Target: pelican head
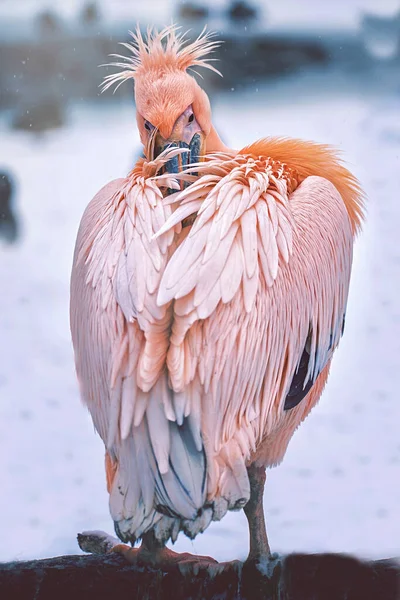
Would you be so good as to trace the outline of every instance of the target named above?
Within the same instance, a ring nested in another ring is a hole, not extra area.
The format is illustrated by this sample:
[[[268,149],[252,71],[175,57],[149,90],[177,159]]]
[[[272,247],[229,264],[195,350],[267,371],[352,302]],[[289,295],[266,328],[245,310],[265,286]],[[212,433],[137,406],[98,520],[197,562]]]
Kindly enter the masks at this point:
[[[112,64],[124,68],[122,72],[106,76],[103,90],[115,83],[120,83],[132,77],[135,82],[136,117],[141,140],[147,160],[152,160],[167,148],[187,148],[188,152],[182,153],[169,161],[164,167],[168,172],[175,173],[188,164],[199,162],[206,152],[224,148],[212,125],[210,103],[207,95],[187,70],[194,67],[203,67],[218,72],[204,57],[218,46],[218,42],[212,40],[210,34],[203,31],[193,43],[187,43],[183,35],[178,34],[177,26],[168,26],[158,33],[149,28],[145,41],[138,27],[133,36],[133,44],[122,43],[133,55],[126,57],[116,56],[126,62]]]

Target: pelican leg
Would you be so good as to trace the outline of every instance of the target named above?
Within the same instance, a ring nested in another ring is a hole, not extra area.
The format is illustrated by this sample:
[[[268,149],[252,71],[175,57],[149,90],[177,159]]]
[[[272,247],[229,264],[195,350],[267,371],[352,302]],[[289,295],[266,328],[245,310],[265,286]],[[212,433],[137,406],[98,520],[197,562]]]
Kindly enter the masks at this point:
[[[263,495],[266,477],[265,467],[260,467],[253,464],[247,468],[250,484],[250,498],[244,508],[245,513],[248,521],[250,542],[250,549],[247,561],[258,561],[263,558],[270,558],[271,554],[266,531],[263,506]]]

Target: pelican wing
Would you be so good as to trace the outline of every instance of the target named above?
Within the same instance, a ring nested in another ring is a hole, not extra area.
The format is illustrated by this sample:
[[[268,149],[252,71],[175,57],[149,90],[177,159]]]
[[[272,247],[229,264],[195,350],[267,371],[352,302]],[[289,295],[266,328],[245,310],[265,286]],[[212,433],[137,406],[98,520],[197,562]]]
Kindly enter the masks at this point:
[[[242,467],[265,438],[294,418],[289,414],[306,396],[330,360],[341,336],[347,299],[352,256],[353,233],[349,216],[342,198],[332,183],[322,177],[308,177],[292,192],[291,180],[269,162],[237,157],[236,161],[216,160],[197,168],[215,177],[212,183],[199,181],[174,197],[179,206],[163,227],[164,233],[187,213],[186,206],[201,200],[192,228],[170,259],[161,280],[158,296],[159,305],[173,301],[174,320],[168,356],[168,367],[173,389],[181,390],[196,386],[200,388],[203,438],[208,442],[209,464],[215,461],[215,477],[210,475],[209,494],[229,493],[228,487],[237,484],[245,496],[248,492]]]
[[[240,291],[245,312],[251,312],[258,289],[260,274],[268,287],[272,286],[278,274],[279,256],[286,264],[292,251],[293,224],[285,181],[274,176],[271,168],[260,171],[255,168],[246,175],[246,170],[243,164],[217,180],[211,188],[208,180],[205,184],[202,178],[185,192],[178,194],[176,200],[180,205],[160,231],[164,232],[187,216],[187,207],[194,205],[198,210],[196,219],[189,234],[171,258],[163,275],[158,295],[158,304],[162,306],[173,299],[178,300],[191,294],[191,303],[185,306],[186,312],[196,310],[198,318],[205,319],[211,315],[220,301],[227,305]]]
[[[101,190],[89,205],[83,217],[77,239],[71,286],[71,324],[78,374],[82,373],[80,380],[85,389],[83,395],[90,408],[96,407],[99,399],[110,396],[110,404],[96,427],[109,448],[117,438],[126,439],[134,422],[139,425],[146,407],[144,395],[158,379],[163,366],[162,349],[168,346],[166,331],[169,325],[168,307],[158,307],[155,300],[161,272],[167,261],[167,251],[173,237],[173,231],[155,240],[151,239],[155,231],[170,213],[170,208],[161,204],[162,193],[151,181],[145,184],[126,179],[113,182]],[[102,394],[97,388],[97,370],[104,375]],[[153,326],[157,322],[156,333]]]
[[[171,207],[164,202],[157,181],[138,172],[125,179],[112,182],[99,192],[85,211],[78,234],[71,280],[71,326],[77,372],[82,396],[90,411],[96,428],[106,445],[108,453],[110,502],[111,511],[121,538],[134,540],[151,527],[159,527],[159,536],[170,537],[175,520],[174,516],[179,514],[179,521],[193,518],[205,502],[205,456],[199,433],[196,440],[186,418],[177,420],[172,391],[168,383],[165,363],[172,309],[168,303],[161,307],[155,302],[159,284],[173,246],[174,230],[154,239],[154,234],[171,214]]]

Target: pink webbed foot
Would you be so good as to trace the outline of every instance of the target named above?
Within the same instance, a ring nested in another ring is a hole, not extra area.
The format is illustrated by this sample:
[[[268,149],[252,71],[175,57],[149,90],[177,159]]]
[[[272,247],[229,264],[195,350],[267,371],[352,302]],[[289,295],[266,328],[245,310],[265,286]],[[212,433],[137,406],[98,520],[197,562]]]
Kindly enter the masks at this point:
[[[207,568],[212,565],[218,566],[217,561],[212,558],[207,556],[193,555],[189,553],[178,553],[166,547],[153,548],[149,548],[143,543],[139,548],[132,548],[124,544],[119,544],[113,547],[111,551],[120,554],[131,564],[146,565],[164,570],[168,570],[172,568],[178,567],[182,570],[191,570],[196,574],[201,568]]]
[[[129,564],[146,565],[164,570],[169,570],[172,568],[178,568],[182,571],[190,571],[196,574],[203,568],[212,569],[214,573],[224,569],[224,564],[218,562],[211,557],[174,552],[157,541],[151,531],[143,536],[142,545],[138,548],[133,548],[126,544],[122,544],[115,538],[101,531],[92,531],[78,534],[78,542],[80,547],[83,551],[95,554],[100,554],[115,553],[120,554],[126,559]]]

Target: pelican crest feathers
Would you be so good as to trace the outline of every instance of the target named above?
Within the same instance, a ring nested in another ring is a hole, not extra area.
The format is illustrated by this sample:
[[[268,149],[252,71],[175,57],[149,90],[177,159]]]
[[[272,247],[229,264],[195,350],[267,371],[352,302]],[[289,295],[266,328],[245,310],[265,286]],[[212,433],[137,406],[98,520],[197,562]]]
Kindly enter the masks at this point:
[[[112,53],[112,57],[120,59],[116,62],[110,63],[102,66],[110,66],[122,69],[121,71],[106,76],[101,86],[103,92],[116,84],[114,91],[126,80],[133,79],[151,71],[158,71],[165,69],[172,71],[185,71],[194,67],[200,67],[208,69],[222,76],[222,75],[210,62],[218,59],[204,58],[214,52],[221,42],[212,39],[215,34],[204,28],[195,41],[189,43],[185,36],[190,32],[179,33],[180,27],[176,25],[170,25],[157,32],[152,26],[147,29],[146,39],[144,39],[138,25],[135,32],[129,32],[133,39],[131,43],[123,42],[119,43],[130,51],[130,57]]]

